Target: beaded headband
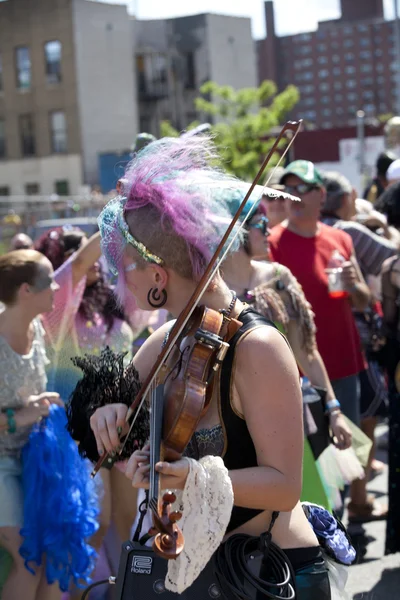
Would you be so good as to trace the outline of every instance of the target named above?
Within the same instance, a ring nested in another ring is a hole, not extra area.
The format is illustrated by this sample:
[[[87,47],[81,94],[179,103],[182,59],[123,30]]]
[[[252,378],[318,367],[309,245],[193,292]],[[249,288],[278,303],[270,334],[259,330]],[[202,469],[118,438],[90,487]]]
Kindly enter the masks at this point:
[[[126,242],[134,247],[142,258],[148,262],[155,263],[161,266],[165,265],[164,264],[164,260],[151,252],[143,243],[134,238],[130,232],[123,213],[123,207],[122,205],[118,214],[118,226]]]

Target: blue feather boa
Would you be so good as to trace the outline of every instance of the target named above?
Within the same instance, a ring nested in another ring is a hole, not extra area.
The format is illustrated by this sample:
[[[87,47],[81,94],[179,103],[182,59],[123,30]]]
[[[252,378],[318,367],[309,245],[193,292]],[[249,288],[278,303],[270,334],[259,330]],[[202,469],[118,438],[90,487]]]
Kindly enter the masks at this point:
[[[94,483],[89,477],[89,472],[85,461],[79,456],[77,446],[66,430],[66,416],[64,408],[51,404],[49,416],[41,423],[34,426],[28,442],[22,451],[24,502],[24,525],[20,532],[24,540],[19,552],[25,560],[25,567],[34,574],[29,562],[40,566],[45,556],[47,582],[51,584],[58,580],[61,591],[67,591],[72,582],[80,587],[88,583],[90,574],[94,567],[97,552],[86,542],[98,530],[98,497]]]

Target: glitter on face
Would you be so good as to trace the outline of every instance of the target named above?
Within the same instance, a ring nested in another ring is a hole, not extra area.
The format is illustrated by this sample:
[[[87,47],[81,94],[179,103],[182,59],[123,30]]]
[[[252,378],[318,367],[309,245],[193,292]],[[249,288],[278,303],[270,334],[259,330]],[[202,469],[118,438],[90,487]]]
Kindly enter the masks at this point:
[[[126,273],[137,269],[137,264],[136,262],[132,262],[124,268],[124,270]]]

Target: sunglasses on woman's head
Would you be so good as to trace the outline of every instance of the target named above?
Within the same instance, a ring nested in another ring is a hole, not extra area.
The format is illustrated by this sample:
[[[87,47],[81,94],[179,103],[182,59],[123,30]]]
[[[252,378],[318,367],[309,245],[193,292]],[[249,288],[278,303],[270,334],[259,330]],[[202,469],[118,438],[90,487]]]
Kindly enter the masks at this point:
[[[267,235],[268,229],[268,225],[269,221],[267,217],[263,216],[261,216],[259,220],[255,223],[250,223],[248,226],[249,228],[258,229],[261,231],[263,235]]]
[[[286,185],[285,187],[285,191],[290,194],[293,195],[304,195],[315,189],[317,189],[317,186],[311,184],[301,183],[296,186],[290,186]]]

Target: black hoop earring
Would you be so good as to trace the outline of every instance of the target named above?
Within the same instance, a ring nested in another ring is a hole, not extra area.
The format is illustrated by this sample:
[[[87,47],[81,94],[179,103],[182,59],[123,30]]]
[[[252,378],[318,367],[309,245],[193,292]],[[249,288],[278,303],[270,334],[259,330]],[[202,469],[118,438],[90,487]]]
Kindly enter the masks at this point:
[[[154,308],[159,308],[163,306],[164,306],[167,301],[167,294],[165,290],[162,290],[160,294],[158,288],[151,288],[148,293],[147,298],[147,300],[150,306]]]

